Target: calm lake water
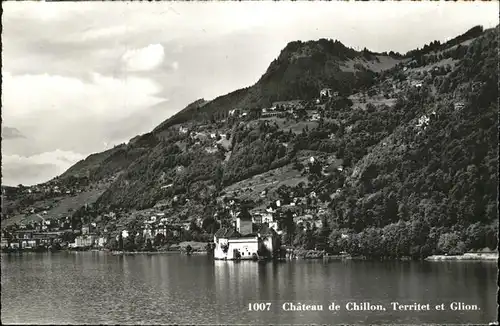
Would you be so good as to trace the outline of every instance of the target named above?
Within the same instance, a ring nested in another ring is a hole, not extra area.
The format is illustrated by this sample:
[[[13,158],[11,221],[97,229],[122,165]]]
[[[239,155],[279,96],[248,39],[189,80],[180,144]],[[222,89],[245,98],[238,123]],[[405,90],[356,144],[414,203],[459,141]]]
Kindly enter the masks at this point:
[[[151,324],[180,323],[203,324],[231,324],[378,323],[488,323],[496,320],[497,267],[495,262],[375,262],[353,261],[324,263],[320,261],[297,261],[277,263],[235,262],[214,261],[207,255],[186,256],[177,254],[114,256],[101,252],[81,252],[11,255],[1,254],[1,323],[72,324]],[[284,302],[323,304],[324,311],[282,311]],[[379,304],[385,306],[387,311],[347,311],[344,306],[349,302]],[[403,304],[430,304],[432,311],[409,312],[393,311],[391,301]],[[478,306],[479,311],[450,311],[449,306],[453,301]],[[270,311],[254,312],[249,310],[249,304],[270,302]],[[340,311],[328,311],[331,301],[341,306]],[[434,311],[437,304],[444,304],[446,311]]]

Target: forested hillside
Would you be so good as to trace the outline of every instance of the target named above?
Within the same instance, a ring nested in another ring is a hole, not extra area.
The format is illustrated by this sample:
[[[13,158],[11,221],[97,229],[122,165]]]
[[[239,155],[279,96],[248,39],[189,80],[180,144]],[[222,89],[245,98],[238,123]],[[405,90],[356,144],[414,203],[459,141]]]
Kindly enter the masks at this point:
[[[386,255],[390,253],[409,255],[428,255],[437,251],[452,253],[472,249],[496,246],[498,225],[497,204],[498,169],[498,129],[497,121],[498,77],[497,73],[498,57],[498,30],[491,30],[468,46],[455,69],[446,76],[438,92],[433,96],[423,88],[397,104],[393,111],[403,111],[407,114],[406,121],[413,117],[409,123],[402,124],[389,136],[376,146],[356,164],[341,193],[331,203],[332,213],[331,220],[334,227],[350,229],[357,234],[347,243],[342,243],[338,234],[332,234],[332,240],[340,246],[348,246],[351,251],[359,250],[368,255]],[[428,115],[429,119],[424,125],[418,125],[418,118]],[[464,101],[464,108],[454,108],[454,102]],[[378,121],[376,115],[367,120]]]
[[[97,221],[100,229],[117,231],[119,227],[137,227],[139,217],[130,213],[156,211],[183,222],[198,223],[195,236],[207,238],[221,225],[229,225],[230,213],[245,208],[261,211],[269,207],[283,234],[283,242],[307,249],[315,248],[381,258],[409,256],[419,258],[438,253],[462,253],[468,250],[497,247],[498,218],[497,203],[498,163],[498,28],[485,31],[476,27],[444,44],[434,41],[405,55],[372,53],[367,50],[357,52],[333,40],[288,43],[256,84],[210,101],[198,100],[147,134],[135,137],[128,143],[102,153],[91,155],[48,184],[77,191],[99,189],[99,196],[92,205],[77,207],[71,212],[74,225],[81,225],[82,221]],[[12,215],[30,214],[32,204],[61,194],[34,195],[9,189],[10,197],[16,197]],[[319,91],[328,87],[336,94],[321,98]],[[104,217],[111,212],[120,212],[120,218]]]

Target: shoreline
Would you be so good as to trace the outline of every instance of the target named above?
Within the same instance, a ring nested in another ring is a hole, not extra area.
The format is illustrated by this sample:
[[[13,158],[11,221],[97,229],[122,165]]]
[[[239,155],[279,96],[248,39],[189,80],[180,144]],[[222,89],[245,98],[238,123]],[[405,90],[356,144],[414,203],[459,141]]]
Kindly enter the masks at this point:
[[[456,261],[482,261],[493,262],[498,260],[498,252],[486,253],[467,253],[460,255],[434,255],[419,259],[411,259],[410,257],[406,257],[386,259],[379,259],[361,256],[339,255],[321,255],[317,252],[312,253],[302,252],[299,255],[283,257],[279,260],[287,261],[304,260],[322,260],[323,262],[352,260],[357,261],[361,260],[368,261],[425,261],[429,262]],[[53,253],[62,252],[104,252],[113,256],[128,255],[148,255],[171,254],[198,255],[210,255],[211,253],[205,250],[200,250],[192,251],[188,253],[180,248],[172,250],[140,251],[114,251],[106,249],[82,249],[78,250],[70,249],[63,249],[55,251],[47,250],[42,251],[38,250],[26,249],[7,251],[2,250],[1,254],[9,254],[13,253],[17,254],[28,253],[45,253],[49,252]]]
[[[43,253],[74,252],[102,252],[107,253],[112,255],[116,255],[147,254],[170,254],[174,253],[181,254],[187,254],[186,250],[169,250],[147,251],[113,251],[105,249],[82,249],[78,250],[72,249],[63,249],[54,251],[48,250],[40,250],[23,249],[19,250],[3,251],[1,253],[5,254],[16,253]],[[208,254],[208,251],[193,251],[188,254],[190,255],[195,254],[197,255],[202,254]]]
[[[201,255],[201,254],[205,255],[209,253],[206,251],[191,252],[188,254],[184,251],[178,250],[168,250],[166,251],[135,251],[131,252],[125,251],[108,251],[109,254],[114,255],[126,255],[147,254],[178,254],[193,255],[193,254],[197,255]]]
[[[494,261],[498,260],[498,253],[466,253],[462,255],[436,255],[430,256],[424,259],[426,261],[436,262],[437,261]]]

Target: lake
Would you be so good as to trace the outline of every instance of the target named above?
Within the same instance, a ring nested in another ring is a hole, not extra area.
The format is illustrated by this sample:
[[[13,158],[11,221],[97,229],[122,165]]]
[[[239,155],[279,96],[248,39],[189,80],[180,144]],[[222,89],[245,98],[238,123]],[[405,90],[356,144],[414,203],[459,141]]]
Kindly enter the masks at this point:
[[[177,323],[200,324],[234,324],[375,323],[487,323],[497,320],[497,271],[496,262],[393,262],[337,261],[331,262],[298,260],[289,262],[271,263],[213,261],[210,256],[170,254],[115,256],[102,252],[62,252],[58,253],[1,254],[1,323],[72,324],[154,324]],[[289,311],[300,304],[323,305],[323,311]],[[418,305],[423,308],[428,304],[430,311],[398,310],[402,308],[409,309]],[[387,310],[364,311],[352,310],[361,307],[367,310],[378,306]],[[450,305],[454,301],[456,308],[477,310],[451,310]],[[337,306],[335,312],[327,309],[332,302]],[[436,306],[442,304],[445,310],[437,311]],[[266,311],[248,311],[261,308]]]

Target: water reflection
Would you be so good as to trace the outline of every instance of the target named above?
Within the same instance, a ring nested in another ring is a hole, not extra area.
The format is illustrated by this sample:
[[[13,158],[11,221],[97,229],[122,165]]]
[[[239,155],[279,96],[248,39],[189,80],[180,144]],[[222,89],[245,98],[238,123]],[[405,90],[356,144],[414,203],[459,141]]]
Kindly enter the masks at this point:
[[[1,255],[2,323],[70,324],[129,324],[146,323],[150,324],[183,323],[204,324],[237,323],[242,324],[355,323],[486,323],[496,319],[496,283],[497,273],[495,264],[471,262],[440,262],[436,263],[418,262],[350,262],[294,261],[283,263],[270,263],[214,261],[208,256],[150,255],[113,256],[96,252]],[[480,305],[481,312],[445,312],[414,313],[389,311],[385,312],[328,311],[328,303],[335,302],[343,306],[350,301],[380,303],[390,306],[390,302],[412,303],[417,302],[436,304],[456,301]],[[283,312],[281,308],[283,302],[322,303],[325,311],[320,312]],[[271,302],[271,309],[267,312],[253,312],[248,310],[248,304],[254,302]]]

